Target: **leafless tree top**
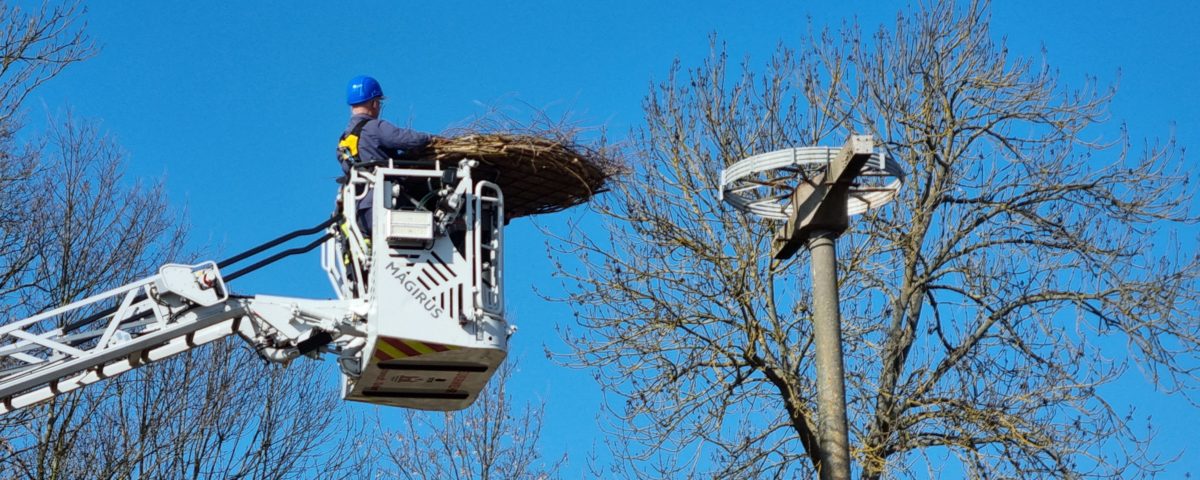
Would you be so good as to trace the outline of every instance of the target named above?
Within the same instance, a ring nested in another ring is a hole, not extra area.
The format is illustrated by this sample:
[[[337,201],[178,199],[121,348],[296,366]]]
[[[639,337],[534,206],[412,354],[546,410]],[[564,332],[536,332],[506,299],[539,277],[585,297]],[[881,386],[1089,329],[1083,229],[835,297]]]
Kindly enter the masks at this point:
[[[1200,337],[1197,309],[1197,257],[1179,250],[1172,233],[1192,224],[1190,171],[1171,139],[1134,152],[1126,136],[1099,143],[1090,132],[1105,122],[1112,90],[1065,87],[1045,64],[1014,55],[992,38],[986,3],[924,5],[871,35],[854,26],[817,33],[799,50],[782,46],[762,69],[748,63],[732,74],[723,48],[714,42],[713,55],[697,68],[675,72],[646,99],[646,122],[630,152],[639,162],[597,205],[607,234],[586,230],[563,235],[555,248],[580,259],[561,268],[580,328],[567,330],[568,362],[597,368],[616,417],[614,449],[626,462],[616,468],[623,474],[647,477],[687,474],[748,478],[810,475],[817,447],[806,256],[782,263],[768,261],[773,225],[737,213],[715,198],[720,169],[752,154],[794,146],[841,144],[850,133],[871,133],[910,176],[895,204],[857,220],[838,243],[853,463],[864,478],[937,475],[948,457],[954,471],[980,477],[1105,476],[1155,471],[1166,458],[1148,453],[1149,436],[1129,429],[1124,413],[1108,402],[1099,389],[1136,364],[1164,391],[1195,390]]]

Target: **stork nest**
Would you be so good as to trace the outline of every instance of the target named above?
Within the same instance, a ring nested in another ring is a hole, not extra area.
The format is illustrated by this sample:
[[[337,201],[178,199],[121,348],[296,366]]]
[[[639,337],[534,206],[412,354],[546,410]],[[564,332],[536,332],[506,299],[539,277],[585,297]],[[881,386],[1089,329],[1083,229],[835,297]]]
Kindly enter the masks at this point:
[[[606,190],[607,181],[619,171],[616,164],[600,152],[568,142],[562,142],[531,135],[490,133],[486,134],[470,134],[448,138],[437,137],[422,154],[422,158],[440,160],[443,164],[464,159],[476,159],[480,163],[473,171],[473,178],[491,181],[499,185],[504,195],[505,214],[508,219],[560,211],[585,202],[595,195]]]

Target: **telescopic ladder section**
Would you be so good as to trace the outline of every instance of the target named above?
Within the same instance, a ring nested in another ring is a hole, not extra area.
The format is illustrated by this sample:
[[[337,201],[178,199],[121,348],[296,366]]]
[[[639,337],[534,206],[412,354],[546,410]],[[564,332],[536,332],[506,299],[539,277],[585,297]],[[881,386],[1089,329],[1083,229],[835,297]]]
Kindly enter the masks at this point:
[[[352,356],[355,339],[351,304],[344,301],[323,301],[273,297],[231,298],[214,262],[193,265],[165,265],[158,274],[0,328],[0,414],[26,407],[237,333],[251,344],[267,361],[286,362],[302,354],[322,351]],[[91,312],[90,316],[74,322],[68,320]]]
[[[41,314],[19,322],[0,326],[0,413],[31,405],[64,393],[231,334],[237,327],[232,321],[247,312],[243,302],[228,302],[228,294],[214,263],[208,262],[195,266],[169,265],[162,267],[159,274]],[[115,304],[112,308],[93,316],[104,321],[91,322],[88,329],[74,328],[67,320]]]

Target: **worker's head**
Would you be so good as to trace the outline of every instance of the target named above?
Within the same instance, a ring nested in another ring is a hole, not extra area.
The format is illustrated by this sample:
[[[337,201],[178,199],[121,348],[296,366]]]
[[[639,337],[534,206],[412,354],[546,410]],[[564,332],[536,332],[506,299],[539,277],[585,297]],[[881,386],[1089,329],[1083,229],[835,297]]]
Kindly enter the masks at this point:
[[[351,79],[347,87],[347,104],[351,106],[354,113],[366,113],[374,116],[378,116],[384,97],[382,89],[379,83],[372,77],[364,75],[360,75]]]

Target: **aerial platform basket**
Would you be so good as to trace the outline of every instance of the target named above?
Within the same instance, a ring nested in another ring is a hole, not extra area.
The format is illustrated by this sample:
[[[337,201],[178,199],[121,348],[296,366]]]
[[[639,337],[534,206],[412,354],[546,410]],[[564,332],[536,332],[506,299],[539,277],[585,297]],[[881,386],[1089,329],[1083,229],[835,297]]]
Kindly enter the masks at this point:
[[[613,171],[561,144],[539,138],[516,136],[476,135],[436,141],[424,158],[393,161],[373,169],[353,171],[342,192],[343,217],[352,219],[370,195],[374,230],[365,234],[354,221],[344,226],[344,241],[330,241],[324,264],[342,298],[367,298],[370,311],[365,314],[367,337],[358,364],[344,369],[344,397],[349,400],[431,410],[459,410],[472,404],[506,356],[508,338],[516,330],[505,319],[503,292],[503,227],[513,217],[558,211],[583,202],[600,190]]]
[[[292,232],[219,262],[165,266],[155,275],[22,320],[0,323],[0,415],[40,403],[131,370],[233,335],[242,338],[265,360],[286,365],[300,357],[335,356],[342,372],[342,396],[348,400],[428,410],[460,410],[472,404],[507,356],[509,338],[516,330],[505,318],[503,282],[503,227],[511,218],[559,211],[583,202],[604,189],[604,183],[615,171],[602,157],[577,153],[570,145],[529,136],[471,135],[452,139],[437,139],[423,158],[395,160],[353,168],[339,193],[339,215],[314,227]],[[339,298],[319,299],[231,294],[225,283],[288,256],[305,252],[320,244],[322,264]],[[284,250],[225,275],[221,271],[302,236],[324,234],[306,246]]]
[[[369,172],[354,172],[342,195],[372,195],[373,229],[367,242],[358,225],[347,225],[347,242],[331,242],[325,264],[335,287],[344,298],[367,298],[366,339],[358,365],[344,374],[344,398],[351,400],[430,410],[456,410],[470,406],[507,355],[507,339],[516,330],[505,321],[503,304],[503,253],[504,199],[498,184],[472,178],[473,161],[462,161],[453,171],[436,168],[377,168]],[[360,202],[343,202],[344,208],[356,207]],[[370,254],[370,263],[360,260]],[[348,280],[366,278],[366,283]]]

